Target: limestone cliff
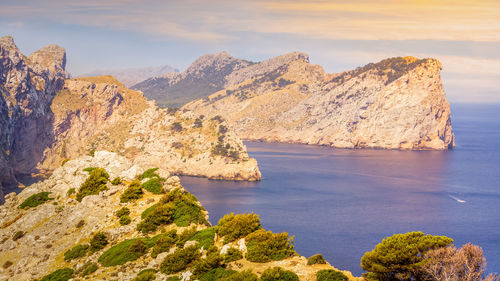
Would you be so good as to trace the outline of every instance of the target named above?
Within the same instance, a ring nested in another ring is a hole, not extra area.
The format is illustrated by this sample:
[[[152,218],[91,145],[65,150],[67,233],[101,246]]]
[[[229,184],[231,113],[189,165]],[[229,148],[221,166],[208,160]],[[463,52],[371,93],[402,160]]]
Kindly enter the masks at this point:
[[[248,248],[244,238],[229,243],[215,233],[207,221],[207,214],[196,198],[183,189],[178,178],[161,169],[157,170],[155,175],[144,171],[152,166],[135,165],[126,158],[110,152],[96,151],[93,156],[84,156],[67,162],[56,170],[49,178],[25,188],[20,194],[11,193],[6,196],[6,203],[0,207],[0,280],[34,280],[56,271],[62,280],[131,280],[146,269],[159,280],[165,280],[169,277],[178,276],[185,280],[195,280],[192,274],[210,274],[209,270],[222,271],[228,274],[235,271],[250,270],[259,275],[267,268],[279,266],[296,273],[301,280],[314,280],[317,270],[333,269],[328,263],[308,265],[305,258],[297,255],[290,255],[273,261],[256,263],[247,260]],[[196,244],[195,260],[182,266],[183,259],[190,257],[177,257],[177,266],[169,271],[165,270],[165,261],[183,249],[192,249]],[[105,173],[99,176],[100,190],[79,199],[78,195],[86,182],[91,179],[95,168],[104,169]],[[153,221],[156,228],[146,231],[139,226],[148,220],[149,213],[162,208],[170,211],[156,212],[160,219]],[[155,191],[146,189],[146,183],[155,179],[161,183],[160,189]],[[239,249],[243,255],[228,260],[225,255],[231,249]],[[132,193],[135,197],[123,197],[134,184],[141,186],[140,191]],[[359,280],[347,272],[343,272],[352,280]],[[98,233],[102,239],[94,240]],[[120,177],[121,181],[111,180]]]
[[[62,90],[57,93],[51,105],[51,109],[54,114],[54,142],[45,152],[43,158],[38,167],[41,170],[51,170],[59,166],[64,159],[71,159],[88,153],[93,150],[113,150],[127,157],[137,164],[148,163],[177,174],[208,177],[212,179],[259,180],[261,176],[255,159],[249,158],[244,144],[233,133],[224,131],[225,124],[216,118],[212,119],[197,115],[188,111],[171,111],[159,108],[153,102],[149,102],[138,92],[128,89],[111,76],[102,76],[89,78],[68,79]],[[216,146],[221,142],[228,153],[217,153]]]
[[[39,50],[26,57],[18,49],[11,36],[0,37],[0,181],[0,185],[16,183],[15,174],[29,173],[37,164],[41,158],[43,151],[52,141],[51,129],[52,117],[50,110],[50,105],[55,93],[62,88],[66,74],[65,70],[66,58],[64,49],[55,45],[50,45]],[[2,197],[0,193],[0,202]]]
[[[430,149],[444,150],[454,147],[454,135],[452,131],[450,115],[450,107],[444,92],[440,74],[441,66],[440,62],[434,59],[417,59],[413,57],[393,58],[370,64],[352,71],[335,74],[326,74],[320,66],[310,64],[306,53],[292,53],[240,69],[226,76],[226,88],[213,94],[207,98],[194,101],[182,107],[209,116],[219,115],[225,118],[238,135],[243,139],[324,145],[342,148],[373,148],[423,150]]]

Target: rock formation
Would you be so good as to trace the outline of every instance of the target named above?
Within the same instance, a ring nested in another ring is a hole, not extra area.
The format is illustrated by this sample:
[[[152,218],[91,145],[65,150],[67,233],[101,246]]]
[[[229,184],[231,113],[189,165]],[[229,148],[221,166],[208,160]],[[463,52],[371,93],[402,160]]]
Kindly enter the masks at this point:
[[[243,60],[234,58],[226,52],[222,52],[217,54],[202,56],[190,65],[187,70],[181,73],[170,73],[160,76],[150,78],[131,87],[133,89],[142,91],[148,99],[152,99],[156,100],[157,104],[163,107],[169,106],[174,107],[181,106],[188,102],[199,98],[203,98],[226,87],[226,76],[242,68],[252,65],[253,63]]]
[[[127,87],[130,87],[136,84],[152,77],[162,76],[171,73],[178,72],[178,70],[168,65],[163,65],[165,66],[151,67],[134,68],[120,69],[103,69],[91,71],[91,72],[79,75],[78,77],[89,77],[110,75],[114,77],[122,83]]]
[[[236,70],[225,76],[225,88],[205,98],[187,104],[183,108],[208,116],[220,115],[227,120],[230,125],[242,139],[323,145],[342,148],[374,148],[420,150],[433,149],[442,150],[454,147],[454,137],[451,126],[450,107],[445,95],[440,75],[441,63],[434,59],[417,59],[413,57],[395,58],[386,59],[378,63],[371,63],[355,70],[336,74],[326,74],[320,66],[310,64],[307,54],[295,52]]]
[[[51,102],[56,93],[62,88],[66,74],[65,70],[66,58],[64,49],[55,45],[50,45],[39,50],[26,57],[18,49],[10,35],[0,38],[0,160],[0,184],[10,184],[15,183],[15,174],[22,174],[29,173],[38,163],[46,146],[52,142],[51,128],[52,122],[52,115],[50,109]]]
[[[66,58],[64,49],[55,45],[50,45],[26,57],[21,53],[10,36],[0,38],[0,203],[3,198],[1,186],[16,184],[16,176],[41,172],[49,172],[59,166],[66,159],[78,157],[95,149],[103,149],[114,150],[130,158],[136,163],[146,162],[151,163],[177,174],[203,176],[215,179],[260,180],[260,174],[256,161],[248,157],[245,147],[239,138],[226,129],[226,125],[219,119],[212,120],[186,111],[172,112],[158,108],[153,102],[147,102],[141,94],[128,89],[115,79],[109,76],[65,80],[67,74],[65,70]],[[223,134],[218,130],[224,128]]]
[[[244,238],[228,243],[214,233],[206,219],[207,215],[198,201],[183,189],[178,178],[161,169],[156,171],[156,177],[162,182],[161,191],[154,193],[146,190],[145,185],[147,181],[145,170],[152,167],[136,165],[126,158],[114,153],[103,151],[96,151],[93,156],[84,156],[69,161],[55,170],[49,178],[25,188],[20,194],[11,193],[6,196],[6,203],[0,207],[0,280],[34,280],[57,270],[61,275],[65,271],[75,280],[131,280],[140,272],[148,268],[156,276],[156,280],[165,280],[173,276],[184,276],[183,280],[195,273],[197,266],[191,265],[178,269],[172,274],[165,273],[162,265],[166,259],[180,249],[197,244],[200,255],[195,263],[206,261],[204,267],[197,267],[205,270],[220,266],[221,259],[208,261],[209,252],[225,254],[229,248],[239,249],[246,255],[223,263],[226,269],[240,271],[249,269],[260,275],[267,268],[279,266],[296,273],[301,280],[314,280],[317,270],[332,269],[329,264],[308,265],[304,257],[290,256],[273,261],[258,263],[246,260],[247,244]],[[172,212],[160,213],[165,218],[173,217],[173,221],[158,221],[158,228],[144,233],[137,226],[147,220],[147,212],[162,204],[173,204],[177,202]],[[92,170],[98,167],[104,169],[109,177],[102,182],[104,188],[100,191],[77,200],[82,184],[92,177]],[[141,194],[129,201],[122,200],[123,196],[134,182],[142,178]],[[104,234],[106,242],[93,243],[96,233]],[[43,192],[48,192],[45,199],[32,199]],[[120,246],[137,240],[146,241],[124,246]],[[359,280],[347,272],[343,272],[352,280]],[[123,222],[121,216],[128,216]],[[121,181],[111,180],[120,177]],[[119,210],[126,211],[120,215]],[[202,218],[196,216],[198,211]]]

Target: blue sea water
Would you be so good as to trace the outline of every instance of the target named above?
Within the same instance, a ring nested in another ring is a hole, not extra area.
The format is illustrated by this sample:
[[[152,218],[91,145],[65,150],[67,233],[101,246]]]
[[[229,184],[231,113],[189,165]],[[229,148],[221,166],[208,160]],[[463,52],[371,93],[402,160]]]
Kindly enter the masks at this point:
[[[211,224],[215,224],[226,213],[254,212],[260,215],[264,227],[275,232],[285,231],[295,236],[295,248],[301,255],[309,256],[321,252],[329,262],[338,268],[349,270],[358,275],[363,272],[359,264],[360,258],[384,238],[393,234],[417,231],[438,235],[445,235],[454,239],[456,247],[471,242],[483,247],[488,263],[488,272],[500,272],[500,105],[475,105],[457,104],[452,106],[452,119],[456,140],[456,149],[447,151],[348,150],[317,146],[261,143],[251,142],[246,143],[250,155],[257,159],[263,176],[262,181],[254,183],[226,181],[213,181],[200,178],[182,177],[182,183],[186,189],[195,194],[209,212]]]

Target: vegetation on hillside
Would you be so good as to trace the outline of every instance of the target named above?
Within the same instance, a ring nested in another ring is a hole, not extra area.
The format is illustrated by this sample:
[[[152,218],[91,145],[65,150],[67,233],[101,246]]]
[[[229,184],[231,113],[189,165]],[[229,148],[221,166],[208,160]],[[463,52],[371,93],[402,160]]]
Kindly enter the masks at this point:
[[[93,168],[89,173],[89,177],[85,181],[80,187],[76,196],[77,201],[82,201],[83,198],[90,195],[94,195],[99,194],[99,192],[107,189],[106,185],[109,179],[109,174],[102,168]]]
[[[46,202],[50,200],[53,200],[53,198],[49,198],[49,194],[52,192],[40,192],[29,197],[25,200],[19,205],[19,208],[24,209],[33,208],[45,203]]]

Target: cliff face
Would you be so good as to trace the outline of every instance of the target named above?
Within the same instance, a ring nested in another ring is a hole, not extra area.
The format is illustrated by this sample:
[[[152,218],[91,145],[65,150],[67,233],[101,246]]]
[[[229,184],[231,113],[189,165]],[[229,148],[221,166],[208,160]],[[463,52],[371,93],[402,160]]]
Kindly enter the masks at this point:
[[[207,55],[201,57],[195,61],[182,73],[169,73],[164,75],[150,78],[131,87],[133,89],[142,91],[147,98],[156,100],[157,104],[164,107],[168,106],[173,107],[181,106],[190,101],[201,98],[205,98],[209,95],[226,87],[226,77],[239,69],[244,68],[252,64],[251,62],[234,58],[226,52],[222,52],[217,54]]]
[[[260,180],[261,176],[255,159],[249,158],[244,144],[231,132],[220,132],[220,128],[225,128],[225,124],[190,112],[171,112],[157,107],[153,102],[149,102],[138,92],[127,89],[110,75],[100,77],[73,79],[66,80],[64,87],[54,98],[51,109],[54,114],[54,143],[44,152],[44,156],[38,168],[42,170],[51,170],[59,166],[64,159],[69,159],[84,155],[93,150],[113,150],[127,157],[137,164],[147,163],[164,169],[176,174],[202,176],[214,179],[249,180]],[[232,155],[213,152],[221,138],[223,145],[231,147]]]
[[[325,145],[342,148],[364,148],[409,149],[417,150],[432,149],[442,150],[454,147],[454,137],[451,126],[450,107],[444,92],[440,75],[441,65],[436,59],[418,59],[411,57],[387,59],[375,64],[370,64],[358,69],[338,74],[326,74],[321,67],[309,64],[307,55],[302,53],[292,53],[241,69],[228,76],[229,86],[205,99],[194,101],[183,107],[208,116],[219,115],[224,117],[239,136],[245,139]]]
[[[169,277],[178,276],[185,280],[198,280],[192,275],[198,271],[221,267],[237,271],[250,270],[259,275],[266,269],[279,266],[296,273],[301,280],[315,280],[316,271],[334,268],[328,264],[308,265],[306,258],[298,255],[279,258],[275,261],[255,263],[247,260],[247,244],[244,237],[229,243],[214,233],[207,220],[208,214],[197,200],[183,189],[178,178],[161,169],[156,172],[163,180],[161,186],[162,191],[158,194],[143,189],[141,195],[126,203],[121,198],[130,184],[147,169],[154,166],[137,166],[126,158],[114,153],[97,150],[93,156],[85,156],[71,160],[55,170],[49,178],[27,187],[19,194],[11,193],[6,196],[6,203],[0,206],[0,280],[34,280],[61,269],[69,271],[73,280],[133,280],[143,270],[148,269],[156,275],[156,280],[165,280]],[[109,176],[109,181],[105,180],[103,190],[87,196],[79,201],[72,191],[79,192],[80,186],[90,178],[88,167],[98,167],[104,169]],[[165,272],[162,264],[177,251],[195,246],[199,256],[183,268],[181,262],[189,257],[179,257],[175,260],[181,265],[175,272]],[[157,221],[157,229],[143,233],[137,226],[147,220],[146,212],[154,212],[155,208],[166,201],[169,207],[176,202],[171,212],[157,212],[163,218]],[[26,199],[44,192],[49,192],[45,201],[36,200],[36,204],[21,208]],[[223,258],[230,248],[238,249],[245,255],[228,261]],[[92,249],[88,246],[96,233],[105,234],[107,243],[94,244]],[[124,207],[128,209],[128,223],[122,223],[117,212]],[[116,177],[121,177],[122,183],[109,183]],[[345,270],[350,281],[359,280]],[[145,241],[133,247],[130,242]],[[217,260],[209,259],[215,252],[218,256]],[[164,220],[172,215],[174,220]],[[80,247],[77,252],[74,247]]]
[[[50,104],[56,92],[60,90],[64,83],[66,58],[64,49],[55,45],[50,45],[39,50],[26,57],[21,53],[10,36],[0,38],[0,126],[1,130],[0,139],[0,184],[10,184],[15,183],[15,174],[29,173],[37,164],[42,156],[43,150],[52,142],[51,127],[52,115],[50,111]]]

